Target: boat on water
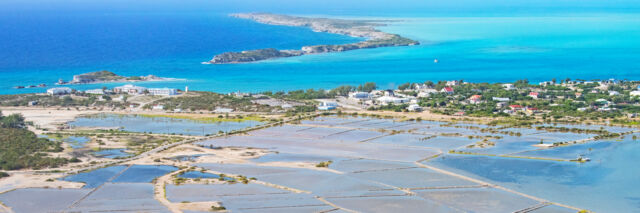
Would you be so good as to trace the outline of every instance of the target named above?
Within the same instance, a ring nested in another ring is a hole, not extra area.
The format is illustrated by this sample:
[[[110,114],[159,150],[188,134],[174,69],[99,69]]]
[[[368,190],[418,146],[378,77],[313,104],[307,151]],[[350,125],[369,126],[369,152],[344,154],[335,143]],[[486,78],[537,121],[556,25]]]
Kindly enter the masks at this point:
[[[18,89],[22,89],[26,87],[22,86],[16,86],[13,88]]]
[[[440,61],[438,59],[434,59],[434,63],[438,63]]]

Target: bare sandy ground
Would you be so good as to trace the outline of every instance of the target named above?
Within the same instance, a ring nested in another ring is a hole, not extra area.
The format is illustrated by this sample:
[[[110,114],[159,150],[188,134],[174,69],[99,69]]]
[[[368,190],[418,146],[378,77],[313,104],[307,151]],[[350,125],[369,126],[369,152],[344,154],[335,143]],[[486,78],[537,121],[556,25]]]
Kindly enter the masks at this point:
[[[103,111],[93,110],[71,110],[52,108],[21,107],[15,107],[7,108],[5,107],[0,109],[4,115],[18,113],[23,115],[27,121],[31,121],[37,126],[48,129],[53,130],[57,128],[61,124],[74,120],[78,116],[100,113]]]
[[[4,178],[0,179],[0,193],[20,188],[41,188],[45,187],[52,188],[79,188],[84,187],[85,183],[61,181],[56,179],[65,176],[61,173],[41,174],[17,173],[12,173],[11,176]],[[49,179],[54,181],[46,181]]]

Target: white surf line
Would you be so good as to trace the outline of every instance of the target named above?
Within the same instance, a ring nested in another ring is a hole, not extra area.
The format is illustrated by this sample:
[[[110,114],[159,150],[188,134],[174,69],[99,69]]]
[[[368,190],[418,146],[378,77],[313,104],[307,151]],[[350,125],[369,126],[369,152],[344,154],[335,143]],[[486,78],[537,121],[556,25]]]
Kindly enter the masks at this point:
[[[433,170],[440,173],[445,174],[459,178],[469,181],[485,185],[498,189],[519,195],[542,203],[548,202],[546,203],[552,203],[555,205],[579,211],[583,209],[567,205],[549,201],[530,195],[526,194],[497,185],[486,182],[469,177],[465,176],[452,172],[441,169],[421,163],[424,160],[420,160],[415,162],[415,164],[421,167]]]

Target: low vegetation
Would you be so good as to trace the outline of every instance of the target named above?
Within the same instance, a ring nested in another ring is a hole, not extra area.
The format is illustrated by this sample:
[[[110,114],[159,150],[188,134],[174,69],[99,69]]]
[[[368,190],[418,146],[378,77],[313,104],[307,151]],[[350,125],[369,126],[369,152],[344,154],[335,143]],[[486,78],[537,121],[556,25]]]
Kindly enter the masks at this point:
[[[16,114],[4,116],[0,113],[0,168],[3,170],[14,170],[26,168],[33,168],[35,169],[51,167],[58,167],[64,165],[70,161],[66,158],[54,157],[48,157],[48,152],[61,152],[63,149],[60,142],[54,142],[44,138],[39,138],[32,132],[27,129],[22,115]]]
[[[222,108],[233,109],[234,111],[253,112],[270,112],[273,108],[269,106],[253,103],[251,98],[245,97],[238,97],[210,92],[194,92],[190,91],[188,94],[178,97],[172,97],[156,101],[150,104],[145,105],[143,108],[150,109],[155,105],[163,105],[165,110],[173,110],[178,109],[194,111],[214,111],[217,109]]]

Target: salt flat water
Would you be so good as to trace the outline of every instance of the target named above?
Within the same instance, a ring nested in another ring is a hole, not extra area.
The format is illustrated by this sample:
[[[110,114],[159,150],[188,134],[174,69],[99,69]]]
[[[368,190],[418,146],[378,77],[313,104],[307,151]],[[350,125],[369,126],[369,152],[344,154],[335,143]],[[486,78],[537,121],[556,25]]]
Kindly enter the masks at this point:
[[[278,59],[245,64],[206,65],[201,63],[222,52],[264,48],[297,49],[305,45],[351,43],[362,39],[326,33],[317,33],[305,28],[266,25],[227,16],[228,12],[163,12],[153,13],[117,12],[19,13],[0,14],[0,76],[5,81],[0,86],[0,94],[42,92],[47,88],[12,89],[13,86],[44,83],[51,84],[61,78],[69,80],[73,75],[98,70],[109,70],[121,75],[153,75],[183,79],[178,81],[138,83],[147,87],[171,87],[220,92],[243,91],[256,92],[316,88],[331,88],[344,84],[358,84],[368,81],[377,82],[383,89],[410,81],[462,79],[477,82],[503,82],[526,78],[533,82],[567,78],[578,79],[640,79],[640,39],[640,15],[636,13],[619,13],[606,11],[595,13],[566,13],[504,14],[491,16],[450,14],[439,17],[423,17],[413,14],[403,15],[342,15],[329,17],[395,20],[381,30],[403,35],[420,41],[423,45],[408,47],[391,47]],[[80,89],[99,88],[104,85],[81,85],[72,87]],[[324,16],[316,12],[312,14],[296,14],[292,15]],[[105,86],[117,86],[122,84],[111,83]],[[437,58],[439,63],[432,63]]]
[[[640,175],[640,171],[636,165],[636,159],[640,158],[640,143],[628,138],[618,142],[594,142],[593,150],[589,151],[588,147],[582,145],[559,148],[563,151],[540,153],[535,156],[555,157],[562,156],[566,152],[572,152],[578,154],[586,153],[592,161],[585,163],[561,162],[507,158],[460,156],[447,155],[429,163],[442,168],[447,168],[465,175],[489,181],[523,193],[560,203],[575,206],[597,212],[638,212],[640,208],[640,194],[637,190],[640,186],[637,180]],[[594,143],[610,143],[603,147]]]

